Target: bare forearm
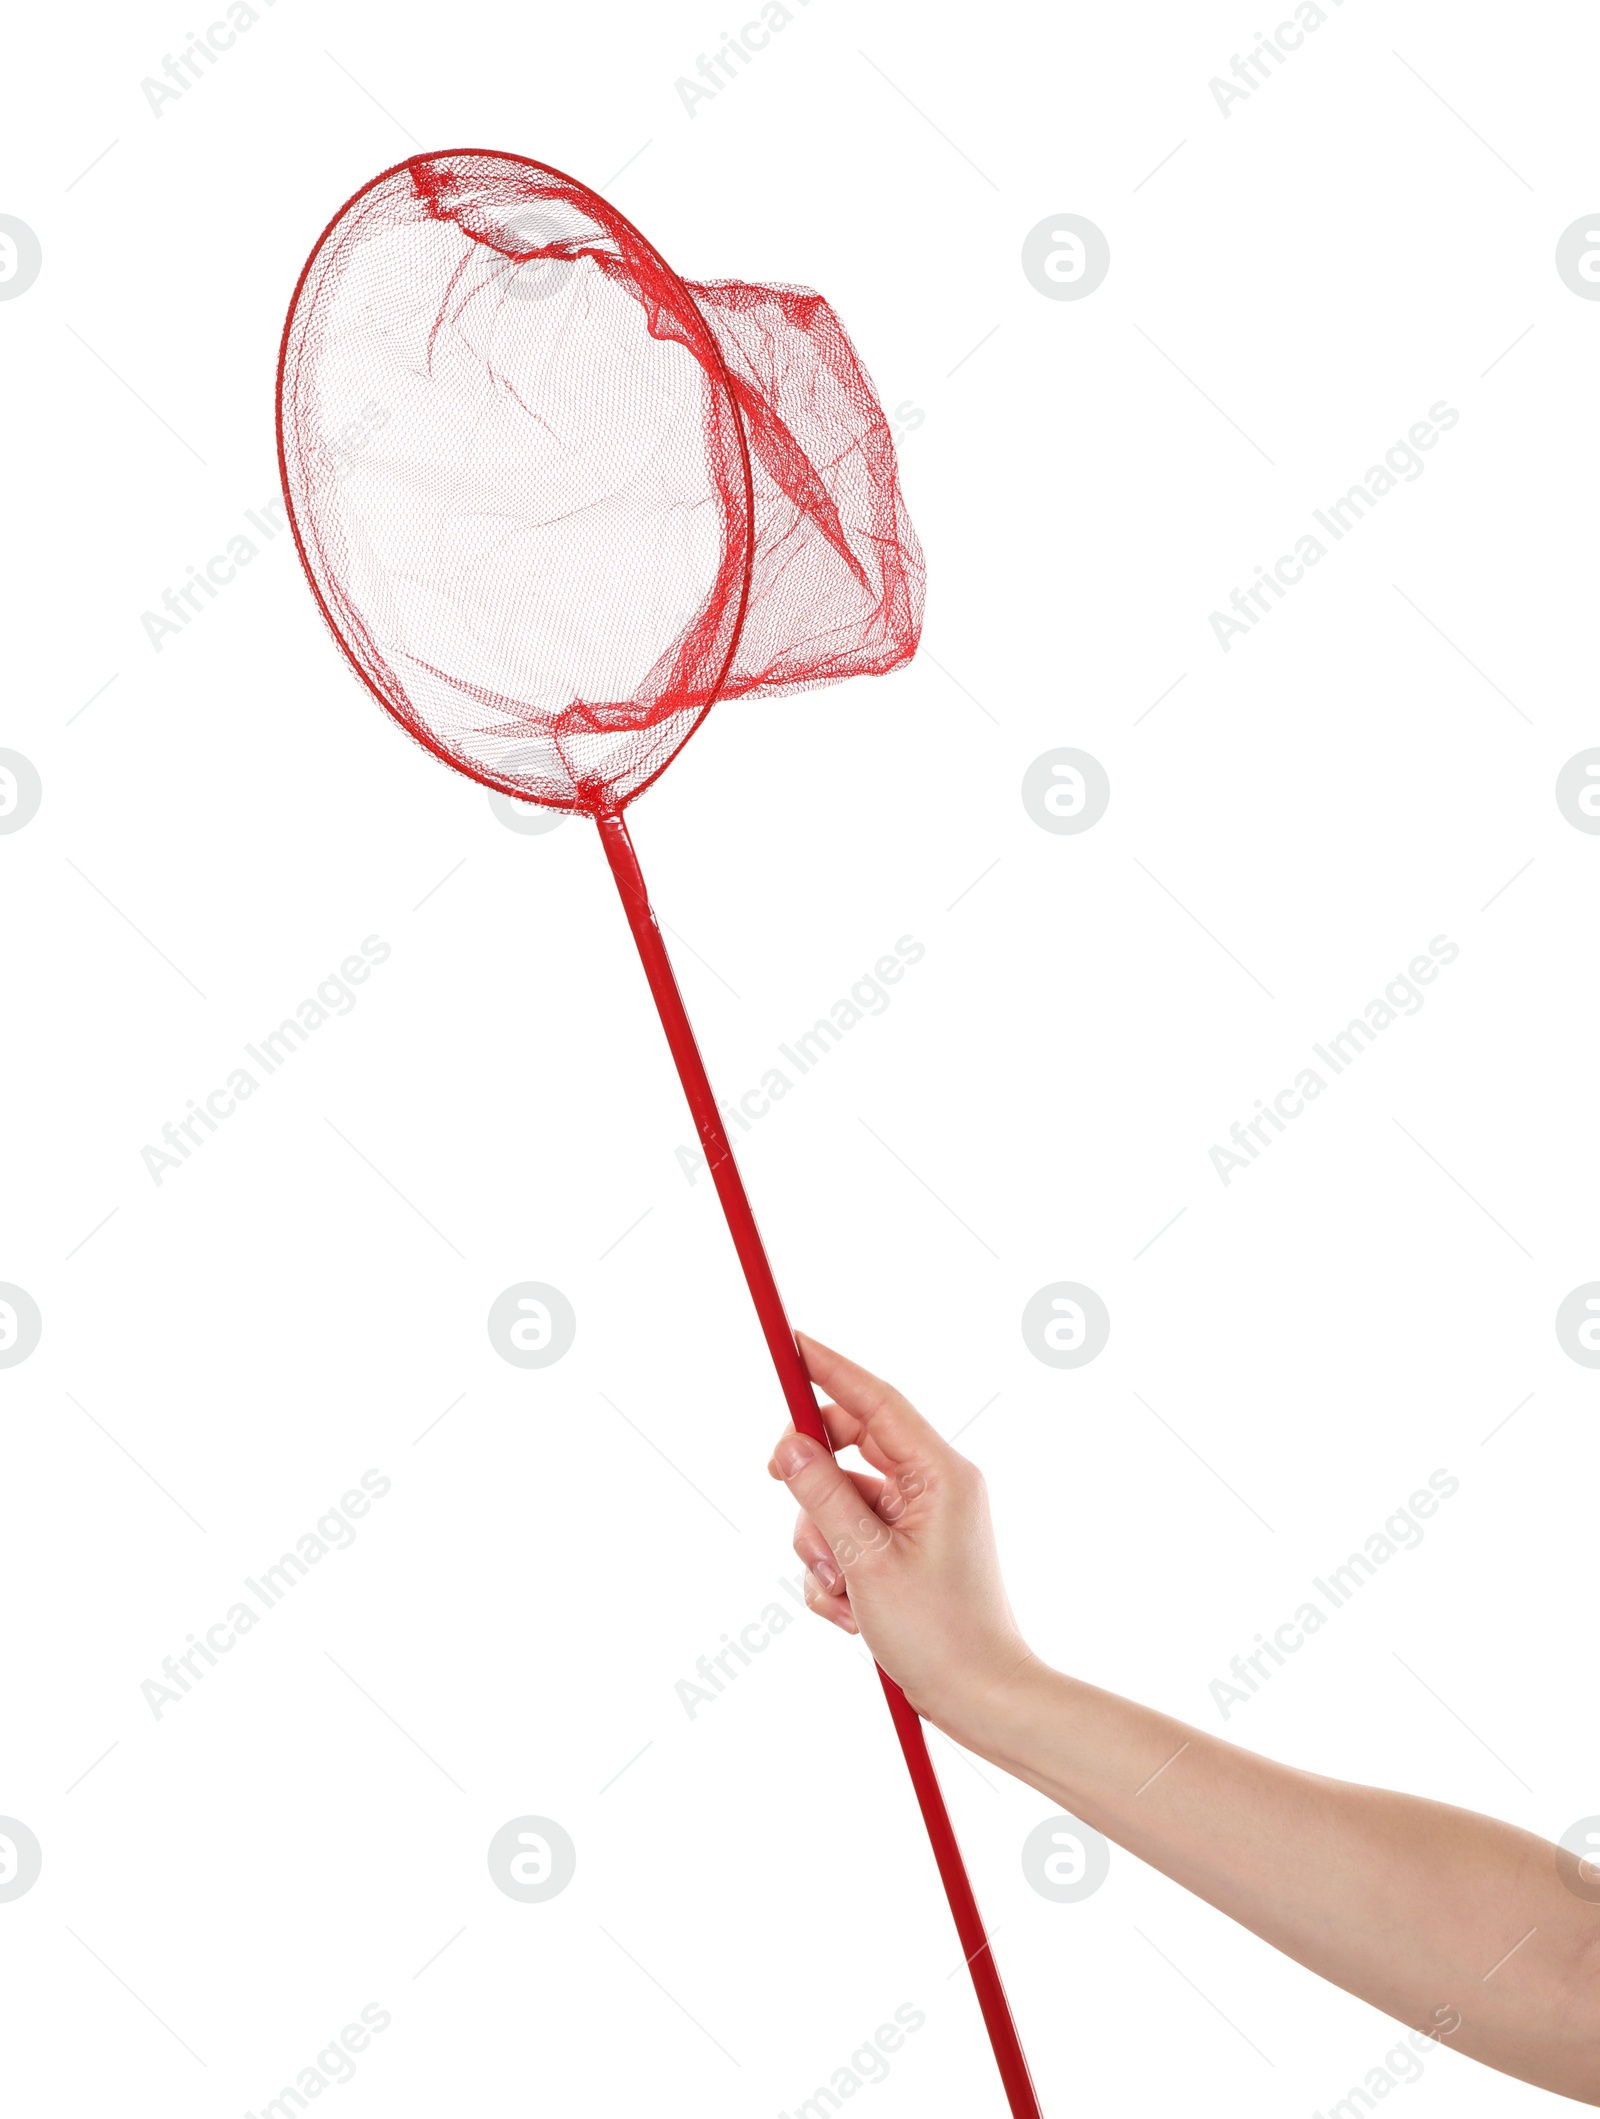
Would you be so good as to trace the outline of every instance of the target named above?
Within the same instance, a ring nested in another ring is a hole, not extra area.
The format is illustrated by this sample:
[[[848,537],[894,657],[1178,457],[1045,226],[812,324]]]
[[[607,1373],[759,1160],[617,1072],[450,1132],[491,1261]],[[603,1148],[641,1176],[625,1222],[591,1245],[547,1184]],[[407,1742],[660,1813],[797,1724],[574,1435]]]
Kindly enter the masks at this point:
[[[1568,1885],[1555,1848],[1518,1829],[1441,1804],[1317,1777],[1267,1761],[1171,1719],[1051,1671],[1027,1650],[1003,1591],[981,1476],[891,1387],[817,1342],[801,1341],[811,1376],[837,1399],[823,1411],[834,1448],[859,1447],[874,1473],[849,1475],[818,1443],[791,1433],[778,1439],[772,1467],[801,1505],[794,1546],[807,1565],[807,1602],[832,1623],[860,1634],[921,1714],[1323,1977],[1474,2058],[1548,2089],[1600,2105],[1600,1910]]]
[[[1600,1911],[1564,1889],[1550,1845],[1506,1823],[1418,1798],[1325,1779],[1256,1756],[1167,1717],[1032,1663],[985,1698],[940,1717],[951,1734],[1318,1973],[1404,2022],[1514,2076],[1600,2105]]]

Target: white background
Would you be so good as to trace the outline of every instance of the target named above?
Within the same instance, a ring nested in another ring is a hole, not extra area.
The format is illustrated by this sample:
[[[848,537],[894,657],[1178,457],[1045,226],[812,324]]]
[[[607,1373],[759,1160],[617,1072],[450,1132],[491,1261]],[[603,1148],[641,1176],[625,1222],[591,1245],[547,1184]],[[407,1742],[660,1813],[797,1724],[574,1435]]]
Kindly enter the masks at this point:
[[[762,1468],[783,1415],[708,1181],[685,1182],[681,1098],[590,827],[525,838],[387,724],[333,651],[284,537],[157,654],[139,621],[276,491],[271,384],[283,309],[310,244],[350,191],[417,147],[501,146],[605,186],[683,274],[814,283],[838,308],[903,433],[902,478],[931,568],[925,653],[893,680],[720,710],[632,818],[715,1080],[739,1091],[905,933],[927,956],[741,1149],[794,1318],[903,1385],[988,1471],[1014,1603],[1036,1648],[1060,1666],[1218,1730],[1208,1685],[1441,1466],[1460,1494],[1226,1729],[1274,1756],[1494,1812],[1551,1837],[1599,1807],[1591,1662],[1596,1383],[1556,1342],[1557,1302],[1596,1275],[1594,838],[1557,811],[1557,770],[1600,737],[1593,654],[1596,307],[1557,278],[1556,237],[1595,205],[1592,92],[1600,30],[1581,8],[1347,4],[1227,117],[1207,86],[1270,20],[1222,5],[955,13],[816,0],[692,119],[674,88],[732,19],[682,3],[557,12],[281,2],[158,118],[139,87],[201,18],[151,5],[26,12],[11,28],[0,206],[40,235],[38,284],[0,309],[7,453],[4,743],[41,773],[39,815],[0,845],[9,1021],[3,1278],[40,1304],[39,1350],[0,1376],[6,1629],[0,1808],[39,1835],[42,1879],[0,1910],[7,2071],[27,2112],[256,2113],[371,2001],[393,2016],[334,2101],[370,2113],[789,2113],[906,2001],[928,2018],[864,2102],[887,2114],[998,2111],[994,2070],[870,1668],[837,1634],[798,1624],[691,1722],[673,1684],[781,1593],[790,1511]],[[934,1743],[1047,2111],[1311,2113],[1362,2081],[1399,2033],[1119,1852],[1098,1895],[1063,1907],[1028,1888],[1019,1848],[1050,1804]],[[359,1531],[159,1722],[138,1689],[372,1466],[394,1483]],[[140,1154],[370,933],[393,948],[358,999],[158,1188]],[[1438,934],[1460,948],[1425,1000],[1226,1188],[1208,1153]],[[1301,586],[1225,655],[1207,620],[1441,399],[1460,422]],[[487,1341],[489,1302],[523,1278],[565,1290],[579,1330],[558,1366],[517,1371]],[[493,1888],[488,1838],[526,1812],[559,1820],[579,1849],[572,1887],[530,1907]],[[1112,271],[1089,300],[1043,300],[1019,266],[1027,231],[1068,210],[1107,232]],[[1042,1366],[1018,1330],[1026,1298],[1062,1278],[1102,1294],[1111,1342],[1086,1369]],[[1060,744],[1104,763],[1112,804],[1082,837],[1041,832],[1020,803],[1025,768]],[[1440,2052],[1402,2098],[1416,2114],[1532,2111],[1542,2096]]]

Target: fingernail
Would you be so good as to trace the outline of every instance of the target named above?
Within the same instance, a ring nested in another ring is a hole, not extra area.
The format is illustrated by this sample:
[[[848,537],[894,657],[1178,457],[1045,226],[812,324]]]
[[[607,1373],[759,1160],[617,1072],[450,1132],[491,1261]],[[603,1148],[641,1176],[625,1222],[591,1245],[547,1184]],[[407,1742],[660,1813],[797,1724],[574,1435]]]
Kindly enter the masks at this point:
[[[773,1457],[781,1476],[786,1479],[796,1476],[816,1455],[818,1447],[810,1438],[791,1434],[778,1444]]]
[[[812,1570],[827,1591],[834,1592],[841,1578],[840,1570],[830,1557],[818,1557],[811,1562]]]

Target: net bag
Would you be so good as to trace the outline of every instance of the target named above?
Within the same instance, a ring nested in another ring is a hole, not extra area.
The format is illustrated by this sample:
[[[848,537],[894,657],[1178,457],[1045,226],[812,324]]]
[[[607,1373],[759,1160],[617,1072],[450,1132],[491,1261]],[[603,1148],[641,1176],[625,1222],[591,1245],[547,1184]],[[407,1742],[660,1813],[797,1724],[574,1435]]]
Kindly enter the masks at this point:
[[[339,646],[378,701],[420,743],[456,770],[509,796],[594,817],[790,1414],[798,1431],[829,1441],[654,917],[623,814],[722,698],[775,693],[895,670],[916,652],[923,608],[923,558],[901,499],[889,426],[841,323],[819,294],[797,287],[681,281],[627,219],[576,180],[517,155],[464,151],[419,156],[373,179],[329,223],[300,277],[285,326],[279,364],[278,433],[284,491],[306,576]],[[879,1671],[1014,2119],[1040,2119],[1032,2082],[915,1710]]]
[[[798,287],[683,282],[625,218],[574,179],[516,156],[468,151],[415,158],[359,191],[325,232],[299,281],[285,334],[279,378],[282,476],[307,572],[337,641],[384,706],[418,741],[473,778],[512,795],[565,810],[619,810],[658,775],[716,700],[889,672],[915,653],[923,609],[924,561],[901,498],[888,424],[840,321],[822,296]]]

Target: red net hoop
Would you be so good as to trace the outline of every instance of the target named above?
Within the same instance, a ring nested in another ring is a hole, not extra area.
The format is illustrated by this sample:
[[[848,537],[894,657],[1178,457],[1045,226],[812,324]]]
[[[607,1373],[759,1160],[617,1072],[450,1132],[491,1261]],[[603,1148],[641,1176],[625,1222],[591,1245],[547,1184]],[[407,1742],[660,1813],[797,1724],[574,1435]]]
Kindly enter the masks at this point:
[[[325,229],[296,288],[279,357],[278,425],[283,482],[302,558],[325,617],[360,677],[408,733],[469,777],[525,800],[596,813],[622,808],[659,774],[717,698],[821,684],[896,668],[916,651],[923,603],[923,556],[901,500],[887,421],[840,321],[820,295],[799,288],[681,280],[629,222],[575,179],[515,155],[465,151],[415,157],[364,186]]]

